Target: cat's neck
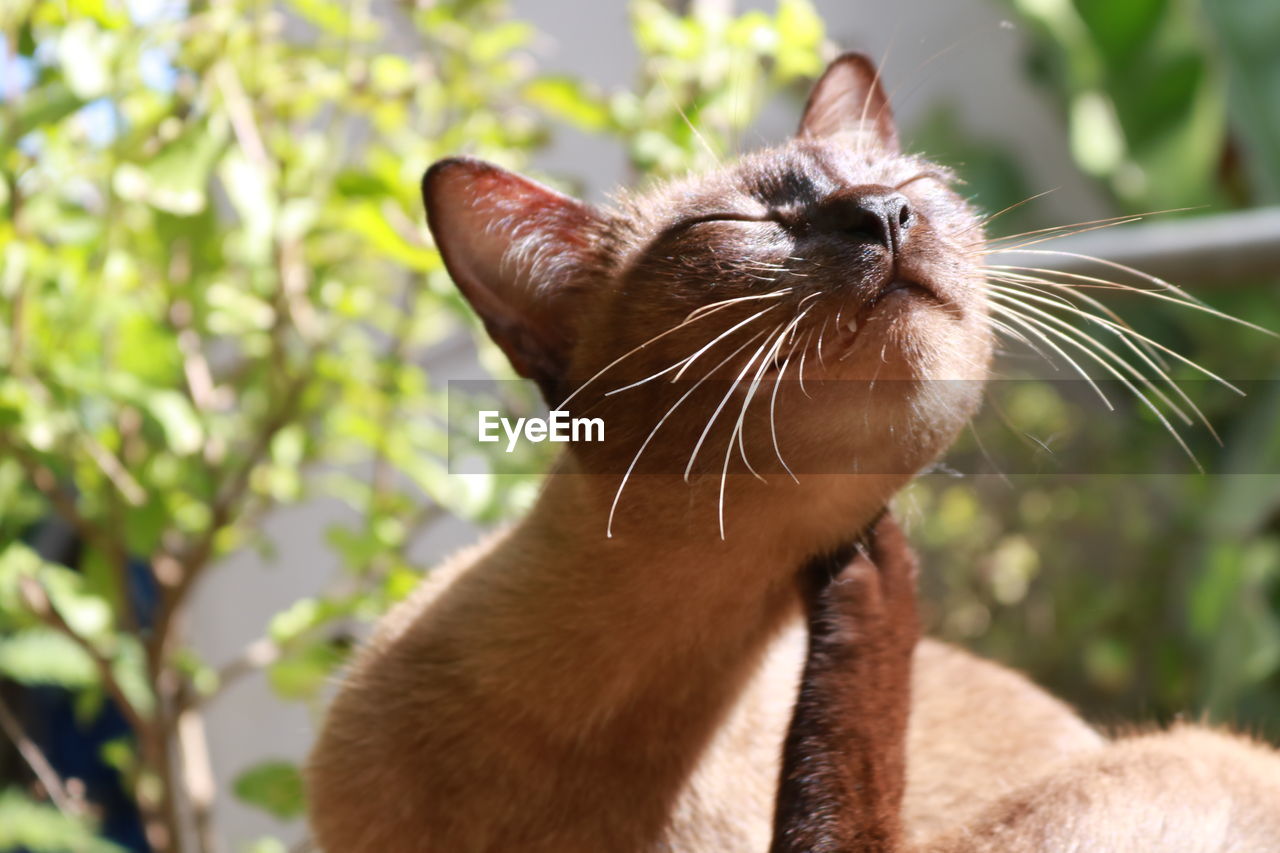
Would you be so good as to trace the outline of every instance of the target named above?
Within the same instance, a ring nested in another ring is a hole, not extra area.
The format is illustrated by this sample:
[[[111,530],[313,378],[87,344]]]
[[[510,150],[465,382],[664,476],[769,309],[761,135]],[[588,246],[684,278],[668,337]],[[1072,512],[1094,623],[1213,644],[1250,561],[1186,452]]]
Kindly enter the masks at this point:
[[[728,702],[734,686],[754,664],[770,636],[794,608],[794,573],[810,556],[860,531],[884,504],[874,488],[826,502],[792,482],[763,485],[743,476],[731,488],[725,539],[720,538],[715,514],[707,510],[707,496],[675,477],[653,476],[631,486],[637,506],[646,507],[642,518],[619,513],[612,536],[606,536],[611,493],[602,478],[571,473],[551,475],[534,509],[471,570],[464,600],[502,618],[498,628],[490,615],[470,631],[475,648],[506,690],[527,692],[522,704],[531,710],[545,702],[547,714],[573,726],[576,720],[600,720],[657,702],[672,708],[682,702]]]

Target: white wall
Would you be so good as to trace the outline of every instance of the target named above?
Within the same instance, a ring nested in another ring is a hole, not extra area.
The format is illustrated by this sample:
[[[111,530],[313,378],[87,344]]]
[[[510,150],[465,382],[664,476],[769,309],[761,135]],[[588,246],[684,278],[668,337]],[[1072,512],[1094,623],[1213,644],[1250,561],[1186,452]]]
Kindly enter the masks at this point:
[[[1070,169],[1063,133],[1051,109],[1031,89],[1022,70],[1022,33],[1004,24],[1003,7],[995,0],[900,0],[894,4],[861,0],[815,0],[837,45],[885,57],[885,78],[891,92],[902,93],[894,107],[907,130],[941,99],[955,104],[972,134],[998,140],[1018,155],[1036,191],[1060,188],[1043,202],[1046,215],[1065,222],[1091,218],[1101,205]],[[262,633],[270,616],[301,596],[318,592],[339,568],[324,542],[324,528],[344,514],[340,505],[319,502],[277,513],[266,528],[278,548],[274,561],[243,552],[225,561],[199,589],[191,626],[197,650],[215,666],[230,659]],[[214,771],[223,789],[217,816],[219,829],[229,851],[262,834],[276,834],[292,839],[302,835],[298,824],[286,827],[236,802],[227,787],[239,769],[268,757],[302,758],[313,736],[316,722],[304,707],[279,703],[260,675],[248,679],[217,700],[208,717]],[[624,86],[634,78],[636,59],[623,0],[513,0],[514,11],[546,35],[538,46],[545,68],[581,75],[606,87]],[[625,176],[623,153],[611,143],[567,131],[539,159],[545,170],[586,178],[587,196],[596,200]],[[477,533],[451,522],[431,531],[421,557],[424,568]],[[796,107],[783,104],[768,111],[758,134],[769,140],[780,139],[796,122]],[[480,375],[472,357],[464,351],[431,366],[435,377],[458,378]],[[770,8],[771,4],[752,0],[741,7]]]

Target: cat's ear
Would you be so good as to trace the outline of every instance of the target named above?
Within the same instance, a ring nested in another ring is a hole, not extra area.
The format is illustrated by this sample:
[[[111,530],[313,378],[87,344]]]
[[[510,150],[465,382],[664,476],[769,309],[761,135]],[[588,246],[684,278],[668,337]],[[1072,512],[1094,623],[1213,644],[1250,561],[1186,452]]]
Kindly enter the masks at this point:
[[[850,52],[841,55],[830,64],[810,93],[797,135],[821,138],[845,131],[868,130],[884,149],[894,152],[900,151],[895,120],[876,65],[864,54]]]
[[[452,279],[481,318],[490,336],[501,348],[519,374],[537,381],[551,404],[565,373],[573,338],[571,292],[591,269],[594,241],[601,217],[592,207],[492,164],[468,158],[451,158],[437,162],[424,174],[422,189],[429,227]]]

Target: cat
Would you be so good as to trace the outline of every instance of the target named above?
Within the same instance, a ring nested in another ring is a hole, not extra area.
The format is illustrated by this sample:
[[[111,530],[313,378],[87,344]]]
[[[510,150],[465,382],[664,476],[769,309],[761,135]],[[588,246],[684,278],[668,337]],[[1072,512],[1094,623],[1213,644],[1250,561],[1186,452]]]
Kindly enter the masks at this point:
[[[907,755],[906,719],[914,703],[910,697],[912,654],[919,628],[915,610],[915,559],[892,519],[884,518],[867,533],[858,550],[814,561],[801,576],[809,628],[809,652],[784,750],[771,853],[1069,853],[1126,853],[1130,851],[1268,853],[1280,850],[1280,751],[1237,735],[1181,724],[1168,731],[1121,737],[1102,748],[1067,757],[1034,778],[1021,780],[960,819],[931,832],[905,832],[902,808],[905,781],[915,772]]]
[[[835,60],[811,90],[796,137],[716,170],[622,198],[613,211],[590,206],[488,163],[459,157],[434,164],[422,180],[428,223],[449,273],[517,372],[537,383],[550,406],[604,418],[611,441],[575,444],[561,455],[525,518],[449,561],[382,620],[351,666],[328,712],[308,765],[309,815],[317,842],[332,853],[375,851],[762,851],[768,849],[781,749],[807,644],[794,578],[801,567],[858,539],[912,475],[941,455],[978,406],[993,348],[981,262],[984,222],[953,189],[946,169],[901,151],[891,110],[872,62],[850,53]],[[903,818],[921,833],[964,815],[1069,755],[1099,750],[1103,739],[1062,704],[1014,673],[925,640],[916,650]]]

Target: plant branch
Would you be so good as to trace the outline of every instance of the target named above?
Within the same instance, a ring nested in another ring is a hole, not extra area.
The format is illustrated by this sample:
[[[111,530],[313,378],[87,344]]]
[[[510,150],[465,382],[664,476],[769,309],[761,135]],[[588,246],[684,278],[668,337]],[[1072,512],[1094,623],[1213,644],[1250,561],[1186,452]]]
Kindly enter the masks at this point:
[[[219,848],[213,825],[213,805],[218,790],[211,765],[207,738],[203,717],[196,708],[187,703],[186,707],[177,714],[177,737],[181,759],[184,786],[191,809],[195,832],[197,847],[201,853],[211,853]]]
[[[119,600],[119,614],[125,628],[134,629],[128,583],[128,556],[125,544],[108,530],[83,514],[77,505],[75,496],[63,488],[54,472],[34,458],[22,447],[0,436],[0,448],[8,451],[16,459],[28,478],[50,503],[59,516],[66,520],[87,543],[100,550],[112,565],[117,596]]]
[[[190,691],[185,698],[190,705],[203,706],[215,701],[231,686],[243,678],[268,667],[280,660],[296,643],[291,642],[279,643],[269,637],[262,636],[245,646],[238,655],[217,670],[217,686],[212,692],[202,696]],[[407,549],[421,532],[445,513],[438,505],[429,504],[422,507],[413,517],[409,524],[400,551]],[[361,573],[354,583],[354,587],[344,590],[339,586],[330,590],[329,595],[358,595],[382,576],[382,564],[376,561],[368,571]]]
[[[35,459],[23,448],[0,436],[0,448],[9,451],[23,469],[28,478],[52,505],[57,512],[88,542],[112,557],[125,554],[123,545],[105,529],[80,512],[73,494],[65,490],[59,483],[53,471]]]
[[[272,440],[293,419],[306,384],[306,377],[300,377],[292,384],[275,412],[266,420],[240,466],[226,481],[215,498],[209,523],[203,535],[189,547],[176,554],[162,554],[162,559],[177,563],[179,569],[171,585],[163,587],[162,602],[148,647],[148,656],[155,675],[162,666],[174,619],[212,555],[218,535],[228,523],[235,519],[239,505],[249,489],[253,472],[269,451]]]
[[[60,776],[39,747],[24,731],[19,720],[4,701],[0,697],[0,727],[14,744],[17,749],[43,787],[54,804],[65,816],[77,817],[83,814],[83,804],[70,794]]]
[[[36,578],[24,577],[20,580],[23,601],[29,610],[46,624],[61,633],[82,649],[90,658],[98,672],[104,688],[118,705],[120,711],[136,735],[141,736],[150,728],[149,721],[145,719],[126,695],[114,673],[111,663],[96,646],[72,627],[52,603],[43,585]]]

